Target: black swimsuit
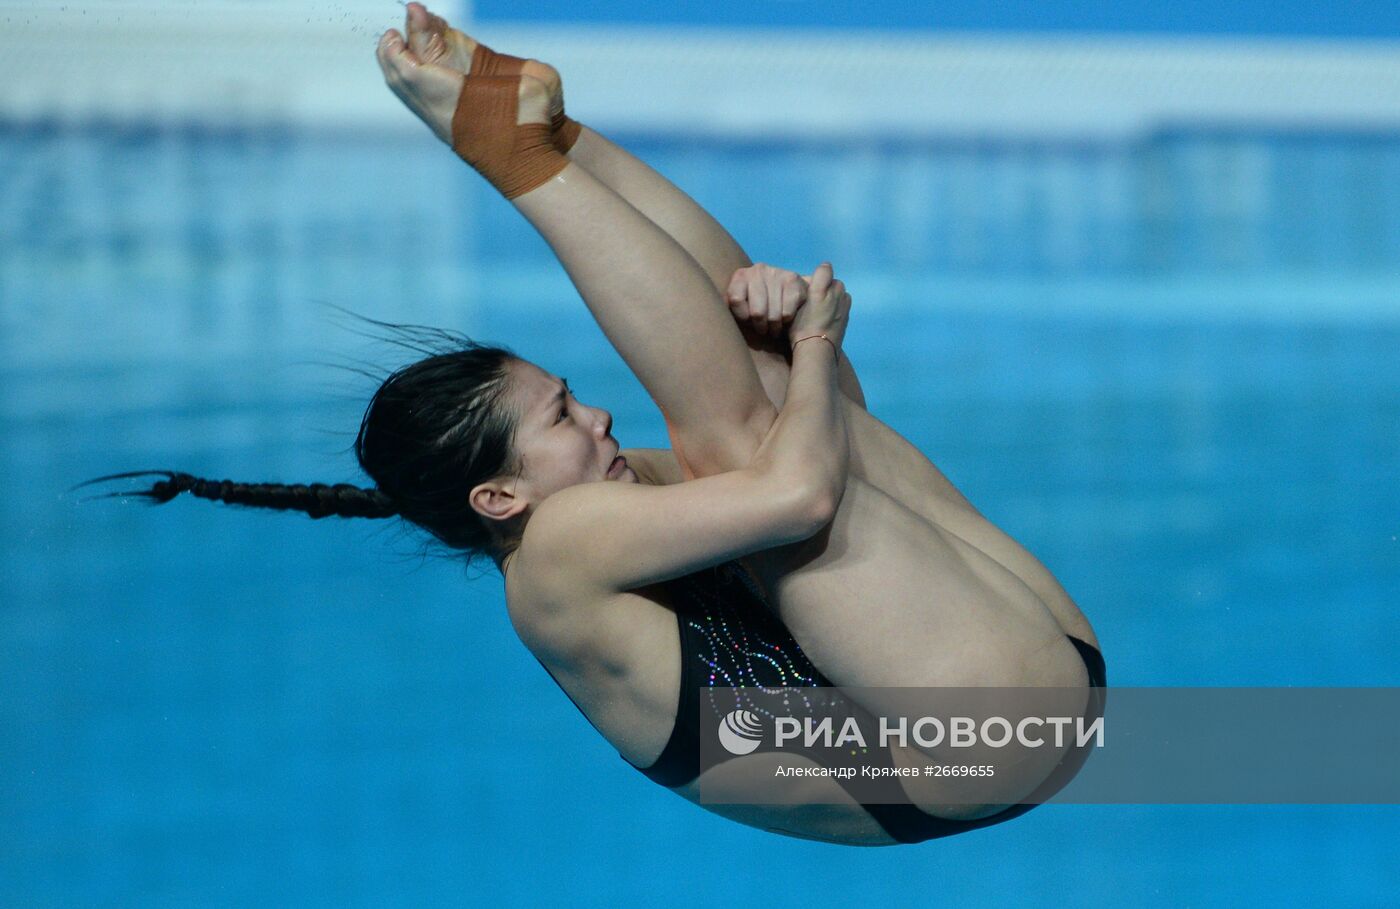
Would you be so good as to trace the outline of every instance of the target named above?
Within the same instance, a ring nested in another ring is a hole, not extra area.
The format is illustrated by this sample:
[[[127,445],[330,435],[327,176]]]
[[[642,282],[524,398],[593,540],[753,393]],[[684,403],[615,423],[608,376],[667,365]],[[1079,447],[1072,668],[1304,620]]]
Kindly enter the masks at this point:
[[[681,676],[673,731],[658,759],[649,767],[636,769],[664,787],[675,788],[696,780],[700,769],[701,688],[710,702],[706,705],[719,717],[738,707],[768,712],[743,701],[742,694],[721,689],[752,687],[793,689],[791,697],[805,697],[801,689],[828,689],[836,687],[809,660],[788,631],[776,617],[746,572],[736,563],[731,562],[672,581],[670,585],[680,634]],[[890,788],[880,796],[892,803],[862,803],[862,807],[896,842],[915,843],[1007,821],[1030,810],[1035,804],[1014,805],[994,816],[967,822],[934,818],[909,802],[896,778],[884,779]],[[1092,687],[1102,689],[1106,683],[1105,664],[1097,648],[1069,635],[1085,662]],[[1054,791],[1070,780],[1087,757],[1088,748],[1069,752],[1042,791]],[[875,767],[895,767],[889,749],[871,749],[866,763]],[[1102,712],[1102,694],[1096,700],[1096,710]]]

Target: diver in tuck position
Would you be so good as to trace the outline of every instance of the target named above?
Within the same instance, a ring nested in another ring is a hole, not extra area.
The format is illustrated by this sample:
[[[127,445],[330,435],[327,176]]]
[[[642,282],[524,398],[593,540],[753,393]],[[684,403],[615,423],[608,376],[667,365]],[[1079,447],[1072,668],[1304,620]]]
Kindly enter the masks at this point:
[[[982,687],[1079,689],[1092,712],[1106,680],[1097,640],[1084,615],[1038,559],[983,517],[915,447],[868,412],[854,371],[841,349],[851,300],[825,263],[807,277],[753,263],[725,230],[683,192],[629,153],[565,115],[560,75],[545,63],[497,54],[411,2],[405,32],[386,31],[376,53],[389,87],[431,130],[496,187],[549,243],[599,325],[663,412],[674,450],[620,449],[607,411],[575,399],[564,380],[504,350],[464,341],[393,373],[372,396],[356,442],[357,457],[376,487],[218,483],[174,473],[143,494],[163,502],[183,492],[245,505],[304,510],[315,516],[404,517],[465,554],[490,555],[503,575],[510,620],[525,645],[621,757],[655,781],[698,803],[700,692],[704,686]],[[832,779],[813,779],[802,805],[704,805],[728,818],[790,835],[863,845],[918,842],[1017,817],[1066,783],[1084,760],[1083,748],[1042,748],[996,779],[987,804],[967,804],[954,780],[898,778],[898,803],[863,804]],[[884,767],[925,766],[931,753],[894,745],[876,755]],[[721,782],[753,754],[705,771]]]

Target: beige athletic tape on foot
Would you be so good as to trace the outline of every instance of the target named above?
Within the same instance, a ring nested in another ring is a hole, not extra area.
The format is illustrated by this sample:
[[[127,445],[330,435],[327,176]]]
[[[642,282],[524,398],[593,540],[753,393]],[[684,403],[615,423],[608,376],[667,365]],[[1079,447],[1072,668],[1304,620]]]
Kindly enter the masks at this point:
[[[550,124],[517,124],[520,76],[470,76],[465,78],[452,123],[452,145],[454,150],[508,199],[513,199],[538,187],[562,171],[569,162],[555,147]]]
[[[478,43],[472,54],[469,76],[512,76],[521,74],[526,60],[510,55],[497,52],[485,45]],[[555,146],[561,154],[566,154],[575,145],[582,128],[581,124],[569,118],[562,109],[551,116],[551,127]]]

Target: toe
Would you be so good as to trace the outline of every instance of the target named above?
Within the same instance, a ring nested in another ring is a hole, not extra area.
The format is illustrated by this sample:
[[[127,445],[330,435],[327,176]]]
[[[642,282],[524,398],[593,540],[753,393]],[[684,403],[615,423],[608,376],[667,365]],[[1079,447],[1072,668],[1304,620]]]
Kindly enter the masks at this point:
[[[416,54],[423,56],[429,52],[431,44],[432,34],[425,9],[420,4],[410,3],[407,8],[407,14],[405,28],[410,49]]]
[[[476,43],[463,33],[453,28],[443,19],[424,8],[422,29],[425,48],[429,48],[436,61],[457,69],[464,73],[470,70],[472,56]]]

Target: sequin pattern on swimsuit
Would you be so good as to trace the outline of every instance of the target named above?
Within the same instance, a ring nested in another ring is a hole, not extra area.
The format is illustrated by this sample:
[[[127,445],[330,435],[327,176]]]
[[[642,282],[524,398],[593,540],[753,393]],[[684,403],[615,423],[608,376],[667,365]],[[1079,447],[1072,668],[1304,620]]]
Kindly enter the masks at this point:
[[[700,677],[712,715],[723,716],[735,709],[748,709],[771,720],[773,713],[740,690],[732,693],[718,689],[786,689],[782,703],[797,715],[812,713],[815,699],[825,701],[830,683],[812,664],[792,636],[772,612],[758,587],[739,566],[729,563],[685,579],[686,601],[677,618],[694,644],[690,656],[703,664]]]

